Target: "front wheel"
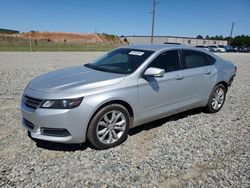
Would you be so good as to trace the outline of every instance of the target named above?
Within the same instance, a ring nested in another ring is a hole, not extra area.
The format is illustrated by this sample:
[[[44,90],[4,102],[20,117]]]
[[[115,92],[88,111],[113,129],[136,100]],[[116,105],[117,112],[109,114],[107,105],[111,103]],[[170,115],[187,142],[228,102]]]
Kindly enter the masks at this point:
[[[219,84],[215,86],[210,96],[207,106],[205,108],[207,112],[211,113],[215,113],[219,111],[222,107],[225,101],[226,95],[226,90],[224,85],[220,84]]]
[[[128,133],[129,127],[130,117],[128,112],[126,108],[123,106],[119,104],[112,104],[104,107],[95,114],[90,123],[88,129],[87,133],[87,137],[91,144],[97,148],[100,149],[107,149],[118,145],[124,141]]]

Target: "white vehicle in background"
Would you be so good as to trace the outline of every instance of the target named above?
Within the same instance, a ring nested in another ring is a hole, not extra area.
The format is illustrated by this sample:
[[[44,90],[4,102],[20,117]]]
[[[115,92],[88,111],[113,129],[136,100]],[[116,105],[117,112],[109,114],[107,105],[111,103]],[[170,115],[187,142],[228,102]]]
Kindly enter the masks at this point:
[[[198,45],[194,47],[199,48],[206,51],[210,51],[208,47],[206,46],[200,45]]]
[[[217,46],[213,45],[209,45],[208,47],[210,52],[219,52],[219,48],[218,50]]]
[[[222,53],[226,52],[225,46],[223,45],[218,45],[217,48],[219,52],[224,52]]]

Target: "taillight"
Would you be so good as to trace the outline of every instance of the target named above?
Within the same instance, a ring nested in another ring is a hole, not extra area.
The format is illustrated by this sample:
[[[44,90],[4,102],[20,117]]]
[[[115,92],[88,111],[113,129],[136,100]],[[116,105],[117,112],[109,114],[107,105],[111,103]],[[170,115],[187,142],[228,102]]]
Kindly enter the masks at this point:
[[[234,66],[235,71],[235,75],[237,72],[237,68],[238,67]]]

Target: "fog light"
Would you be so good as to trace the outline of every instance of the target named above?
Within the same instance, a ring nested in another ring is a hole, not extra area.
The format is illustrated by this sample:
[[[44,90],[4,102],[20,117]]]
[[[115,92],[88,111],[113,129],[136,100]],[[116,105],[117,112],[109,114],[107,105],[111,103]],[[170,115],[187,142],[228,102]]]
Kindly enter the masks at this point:
[[[41,134],[43,135],[50,136],[61,137],[65,137],[70,135],[70,134],[66,129],[54,128],[48,128],[42,127],[41,130]]]

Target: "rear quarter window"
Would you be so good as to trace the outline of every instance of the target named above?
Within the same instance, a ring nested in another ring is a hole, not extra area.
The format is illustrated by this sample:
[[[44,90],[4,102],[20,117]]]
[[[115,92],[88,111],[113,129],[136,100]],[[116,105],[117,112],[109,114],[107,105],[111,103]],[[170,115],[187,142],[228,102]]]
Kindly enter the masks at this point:
[[[209,65],[213,65],[216,61],[217,60],[213,57],[207,54],[205,55],[207,56],[209,63]]]
[[[186,69],[200,67],[214,64],[216,60],[214,58],[207,54],[202,52],[191,50],[182,50],[182,58],[183,68]]]

